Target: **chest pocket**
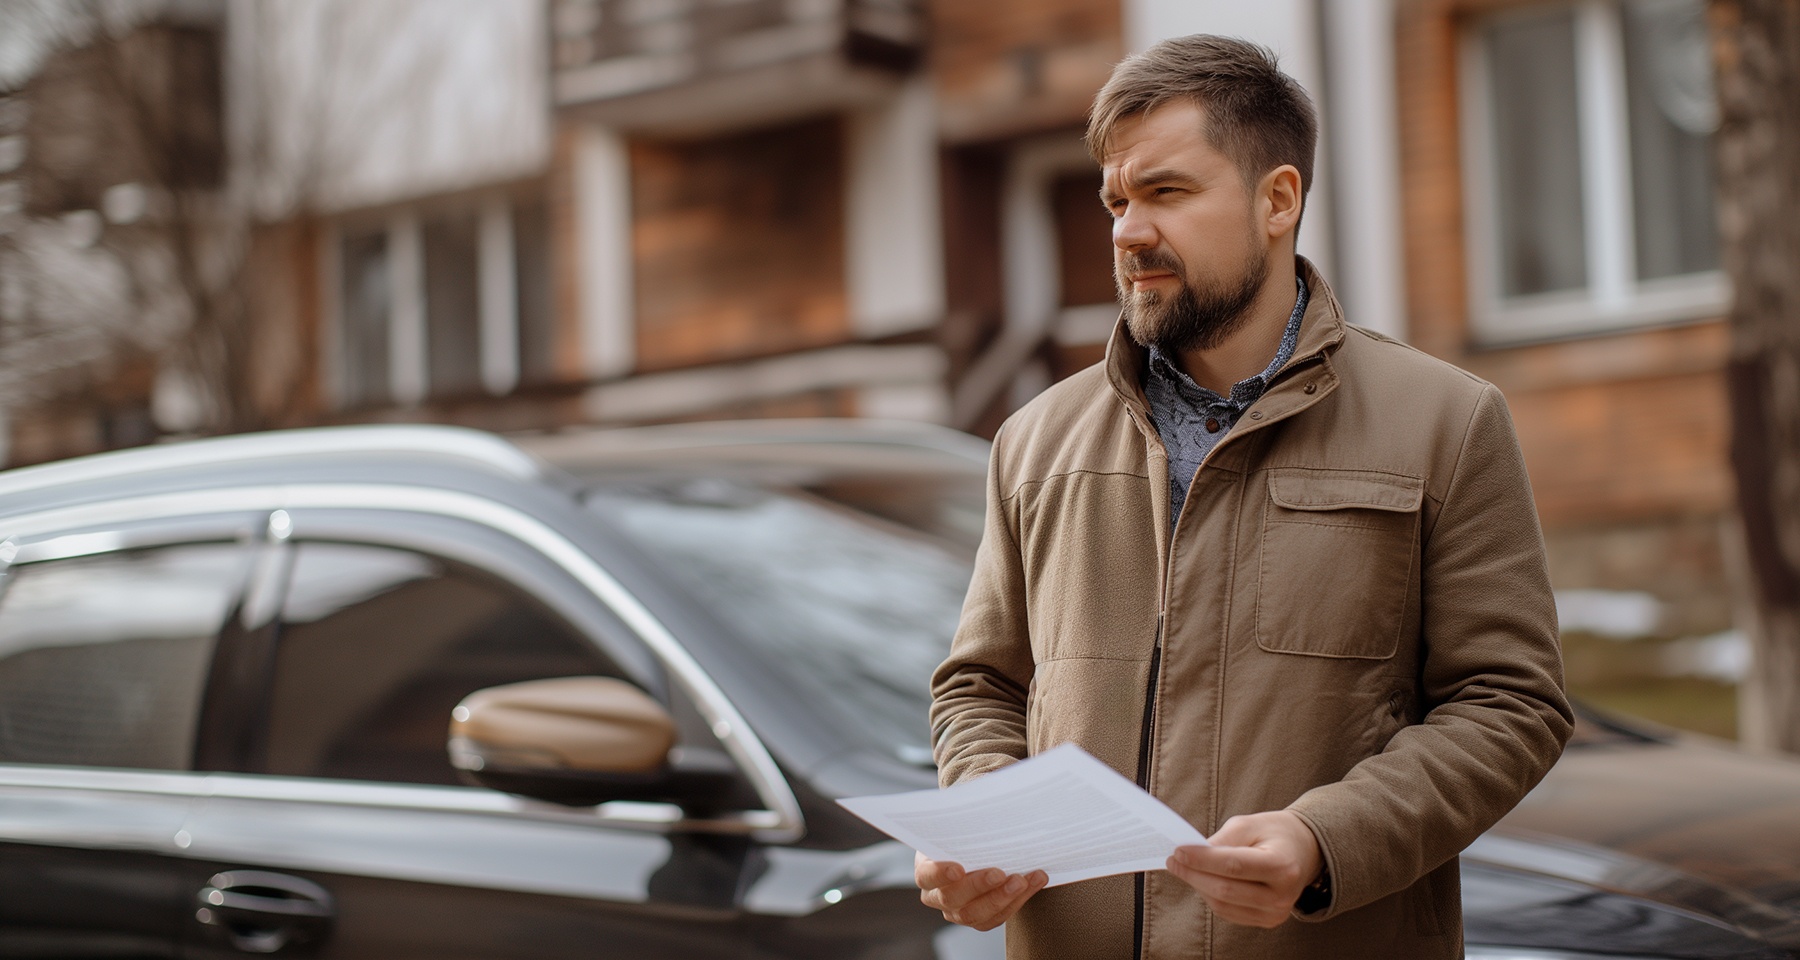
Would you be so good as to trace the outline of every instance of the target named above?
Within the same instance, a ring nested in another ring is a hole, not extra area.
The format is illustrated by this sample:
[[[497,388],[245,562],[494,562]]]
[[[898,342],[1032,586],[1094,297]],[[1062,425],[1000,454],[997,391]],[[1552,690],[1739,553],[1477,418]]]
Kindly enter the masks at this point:
[[[1278,468],[1267,471],[1268,496],[1263,523],[1256,612],[1257,644],[1266,651],[1323,657],[1380,660],[1394,656],[1404,626],[1416,576],[1423,480],[1399,475],[1309,468]]]

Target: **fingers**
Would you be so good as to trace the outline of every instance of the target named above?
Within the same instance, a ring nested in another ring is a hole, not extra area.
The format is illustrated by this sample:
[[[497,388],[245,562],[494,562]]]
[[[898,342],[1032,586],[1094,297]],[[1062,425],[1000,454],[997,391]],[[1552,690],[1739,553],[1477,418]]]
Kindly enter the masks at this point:
[[[928,888],[921,884],[922,891],[921,900],[928,906],[945,911],[958,910],[1004,886],[1008,878],[1003,871],[989,867],[953,881],[947,881]]]
[[[1047,877],[1043,871],[1035,871],[1028,875],[1015,875],[1005,878],[1004,882],[967,901],[961,907],[942,911],[947,920],[982,931],[992,930],[1010,919],[1027,900],[1046,885]]]
[[[915,862],[915,877],[921,888],[921,903],[941,911],[947,920],[983,931],[993,929],[1006,921],[1034,894],[1045,886],[1048,877],[1042,870],[1026,875],[1008,875],[999,869],[991,868],[967,873],[957,864],[932,862],[920,856]]]
[[[1171,858],[1196,871],[1251,882],[1284,886],[1301,878],[1296,877],[1297,866],[1293,858],[1282,852],[1250,846],[1225,846],[1216,844],[1211,846],[1187,846],[1179,848]]]
[[[964,870],[959,864],[947,861],[934,861],[927,858],[921,853],[915,853],[915,881],[922,890],[936,889],[946,884],[960,882],[964,877]]]
[[[1167,864],[1168,871],[1198,891],[1216,914],[1230,922],[1266,928],[1276,927],[1288,919],[1292,902],[1267,884],[1231,878],[1195,869],[1186,864],[1178,857],[1171,857]]]
[[[1218,916],[1231,922],[1268,928],[1285,922],[1305,885],[1320,872],[1322,853],[1309,827],[1295,815],[1284,810],[1230,818],[1213,834],[1210,845],[1179,847],[1166,863],[1169,871],[1199,892]]]

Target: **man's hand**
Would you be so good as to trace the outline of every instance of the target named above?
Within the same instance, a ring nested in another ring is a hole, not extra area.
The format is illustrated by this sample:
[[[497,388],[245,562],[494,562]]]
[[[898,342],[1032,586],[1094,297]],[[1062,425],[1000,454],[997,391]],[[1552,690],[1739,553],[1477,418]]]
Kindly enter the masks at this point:
[[[927,906],[941,911],[946,920],[982,931],[994,929],[1010,918],[1031,896],[1044,887],[1048,877],[1042,869],[1026,875],[1008,875],[994,867],[970,874],[956,863],[933,861],[918,853],[915,858],[915,879],[921,890],[921,901]]]
[[[1271,929],[1286,921],[1301,892],[1320,873],[1323,863],[1321,850],[1313,833],[1299,817],[1284,810],[1229,818],[1209,840],[1210,846],[1180,846],[1167,862],[1167,869],[1199,892],[1217,915],[1230,922]]]

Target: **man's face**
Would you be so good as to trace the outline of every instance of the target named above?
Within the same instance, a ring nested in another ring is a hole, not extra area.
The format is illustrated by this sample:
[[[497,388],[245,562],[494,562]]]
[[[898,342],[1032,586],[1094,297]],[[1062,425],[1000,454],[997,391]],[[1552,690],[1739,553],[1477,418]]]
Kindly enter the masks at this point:
[[[1205,141],[1203,109],[1191,102],[1174,102],[1123,122],[1115,133],[1113,147],[1105,161],[1102,197],[1113,216],[1115,277],[1129,332],[1138,343],[1172,353],[1215,347],[1241,325],[1268,275],[1270,249],[1266,233],[1257,230],[1253,194],[1236,165]]]

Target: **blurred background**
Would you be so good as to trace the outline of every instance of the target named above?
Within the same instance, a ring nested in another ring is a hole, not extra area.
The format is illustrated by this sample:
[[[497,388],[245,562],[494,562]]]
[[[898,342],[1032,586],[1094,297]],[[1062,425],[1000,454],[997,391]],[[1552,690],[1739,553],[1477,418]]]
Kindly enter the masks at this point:
[[[433,0],[0,0],[0,459],[18,465],[183,436],[342,422],[437,421],[508,431],[756,416],[850,416],[933,420],[984,435],[1040,389],[1097,359],[1115,316],[1108,219],[1079,136],[1087,105],[1117,59],[1165,37],[1205,30],[1267,43],[1321,104],[1325,136],[1301,247],[1329,277],[1353,321],[1407,341],[1501,386],[1515,414],[1548,539],[1573,688],[1594,703],[1728,738],[1740,735],[1740,687],[1752,671],[1755,597],[1733,505],[1730,286],[1722,272],[1712,140],[1720,125],[1714,45],[1700,0]],[[1742,729],[1752,743],[1781,743],[1759,720]]]

